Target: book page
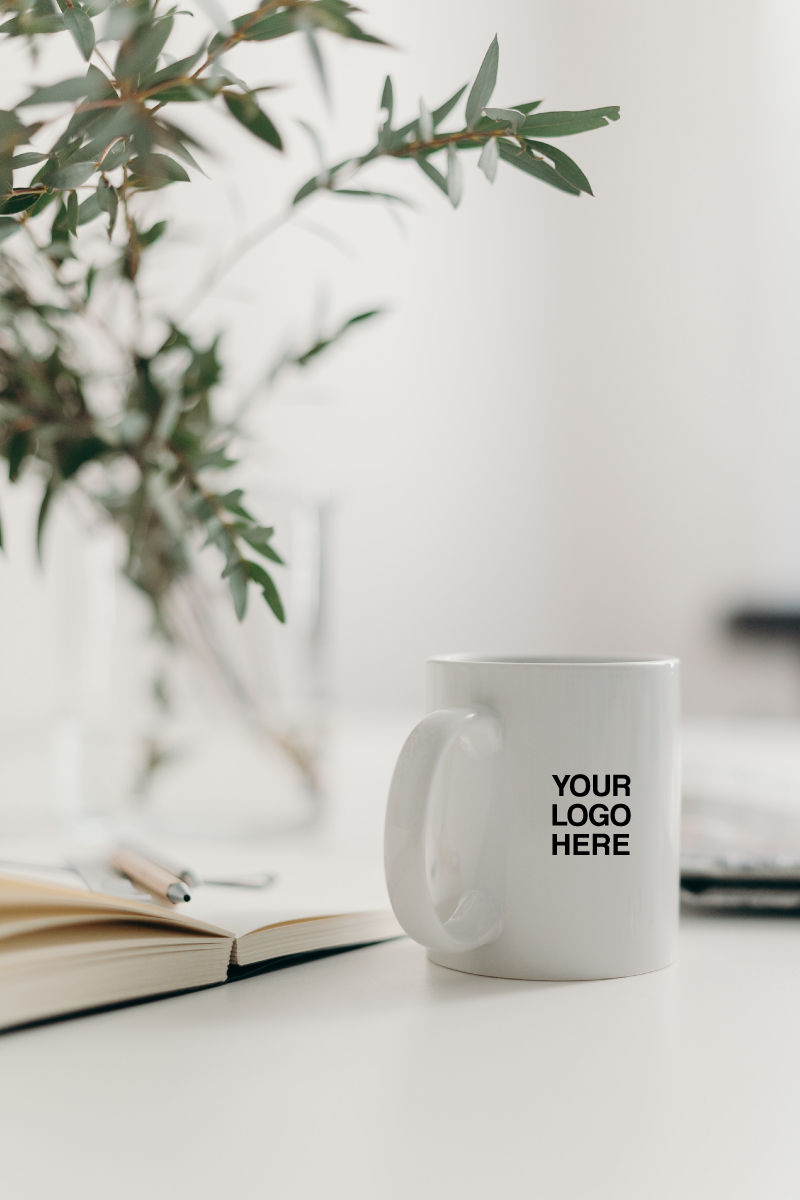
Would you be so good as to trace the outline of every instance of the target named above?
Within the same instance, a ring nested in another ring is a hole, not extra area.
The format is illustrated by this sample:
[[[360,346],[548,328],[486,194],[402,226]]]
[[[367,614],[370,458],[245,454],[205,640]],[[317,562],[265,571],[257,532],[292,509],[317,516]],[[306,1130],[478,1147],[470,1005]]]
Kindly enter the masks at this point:
[[[234,887],[201,886],[193,890],[191,902],[185,906],[194,918],[228,929],[238,936],[284,921],[370,911],[390,910],[382,862],[378,859],[366,859],[355,856],[335,856],[311,849],[278,847],[271,849],[265,857],[264,868],[275,875],[275,881],[267,888],[256,890]]]
[[[80,885],[73,887],[48,884],[15,876],[0,876],[0,934],[4,926],[12,927],[22,919],[32,920],[38,912],[42,918],[42,928],[52,919],[54,923],[62,924],[72,916],[76,924],[124,918],[138,923],[178,927],[199,932],[230,936],[230,932],[185,911],[188,905],[177,906],[143,903],[89,891]]]

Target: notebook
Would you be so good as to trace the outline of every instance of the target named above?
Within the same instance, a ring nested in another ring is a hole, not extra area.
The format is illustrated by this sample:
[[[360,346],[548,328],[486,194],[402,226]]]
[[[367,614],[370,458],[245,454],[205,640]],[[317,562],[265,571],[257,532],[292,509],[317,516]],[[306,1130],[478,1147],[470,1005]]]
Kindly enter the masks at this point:
[[[227,982],[282,959],[362,945],[400,936],[402,932],[389,907],[380,873],[350,861],[305,854],[281,855],[275,884],[263,893],[234,888],[198,888],[190,903],[174,907],[113,896],[11,873],[0,875],[0,1029],[112,1005],[122,1004]]]
[[[768,911],[800,911],[800,814],[761,805],[684,797],[682,827],[681,900],[687,907],[711,909],[752,909]]]

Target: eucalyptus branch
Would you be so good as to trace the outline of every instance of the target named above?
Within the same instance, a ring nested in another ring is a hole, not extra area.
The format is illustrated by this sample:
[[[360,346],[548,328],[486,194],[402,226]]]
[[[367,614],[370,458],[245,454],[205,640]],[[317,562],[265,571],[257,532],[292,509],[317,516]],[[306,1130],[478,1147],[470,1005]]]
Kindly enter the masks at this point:
[[[193,540],[198,534],[221,552],[236,613],[244,616],[250,583],[256,584],[278,619],[285,615],[267,564],[282,564],[271,543],[273,532],[249,513],[240,490],[217,491],[218,475],[237,466],[229,451],[235,429],[214,416],[214,397],[223,374],[216,340],[201,347],[182,326],[191,312],[255,246],[289,222],[299,206],[316,194],[398,203],[396,194],[351,184],[374,161],[412,162],[457,206],[463,192],[462,155],[477,149],[481,172],[493,182],[499,160],[569,194],[592,193],[583,171],[560,149],[543,140],[600,128],[619,117],[617,107],[543,114],[537,102],[491,109],[500,52],[494,38],[465,100],[463,127],[448,131],[443,125],[468,90],[464,87],[431,112],[422,101],[417,117],[395,128],[393,84],[385,80],[377,141],[362,154],[320,170],[266,221],[240,238],[195,288],[179,324],[165,327],[161,346],[151,351],[156,315],[143,299],[138,282],[169,229],[166,220],[144,227],[142,199],[147,193],[191,181],[204,148],[171,119],[175,104],[212,105],[269,153],[286,153],[282,136],[260,97],[269,87],[252,87],[227,67],[227,57],[244,43],[276,42],[302,32],[310,42],[314,67],[325,83],[319,36],[386,45],[360,25],[360,11],[345,0],[267,0],[179,61],[169,54],[176,12],[160,12],[157,0],[112,0],[105,8],[115,47],[98,49],[94,25],[96,0],[36,0],[0,0],[4,37],[37,39],[67,30],[87,65],[85,72],[33,90],[0,118],[0,447],[13,481],[30,467],[45,480],[36,536],[40,545],[53,500],[67,487],[80,487],[128,539],[127,576],[150,598],[157,625],[167,630],[166,603],[176,583],[191,570]],[[111,337],[121,365],[118,400],[101,418],[93,411],[92,394],[100,370],[86,328]],[[273,374],[288,365],[302,370],[375,310],[353,316],[301,353],[284,354]],[[134,328],[120,336],[107,316],[112,302],[126,296],[134,307]],[[14,260],[12,239],[23,230],[55,293],[28,263]],[[106,224],[107,248],[81,236],[81,228],[102,220]],[[136,482],[120,485],[123,464]],[[159,311],[169,310],[169,297],[159,297]],[[38,328],[39,339],[29,339],[31,323]],[[44,119],[28,120],[42,106]]]

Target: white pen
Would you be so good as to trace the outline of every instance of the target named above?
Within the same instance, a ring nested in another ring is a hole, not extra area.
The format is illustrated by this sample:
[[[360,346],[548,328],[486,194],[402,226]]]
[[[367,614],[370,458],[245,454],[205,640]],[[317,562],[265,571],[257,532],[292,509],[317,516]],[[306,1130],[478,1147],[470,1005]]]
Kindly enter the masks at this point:
[[[133,881],[139,884],[155,895],[163,897],[173,903],[186,902],[191,901],[191,894],[184,881],[154,862],[128,847],[120,846],[113,852],[111,861],[114,866]]]
[[[187,867],[179,865],[160,853],[154,853],[148,848],[138,845],[133,842],[126,841],[120,844],[123,848],[128,849],[163,869],[186,884],[190,888],[199,886],[202,881],[193,870]]]

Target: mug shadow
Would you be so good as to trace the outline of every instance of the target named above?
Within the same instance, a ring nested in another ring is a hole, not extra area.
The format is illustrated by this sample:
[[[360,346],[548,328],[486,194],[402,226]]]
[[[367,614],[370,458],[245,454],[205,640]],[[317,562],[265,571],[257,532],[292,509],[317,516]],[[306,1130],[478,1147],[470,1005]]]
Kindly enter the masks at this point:
[[[580,980],[525,980],[479,975],[439,965],[428,960],[426,955],[426,984],[433,1002],[440,1003],[502,995],[532,995],[567,989],[573,992],[578,989],[595,988],[619,982],[618,978]]]

